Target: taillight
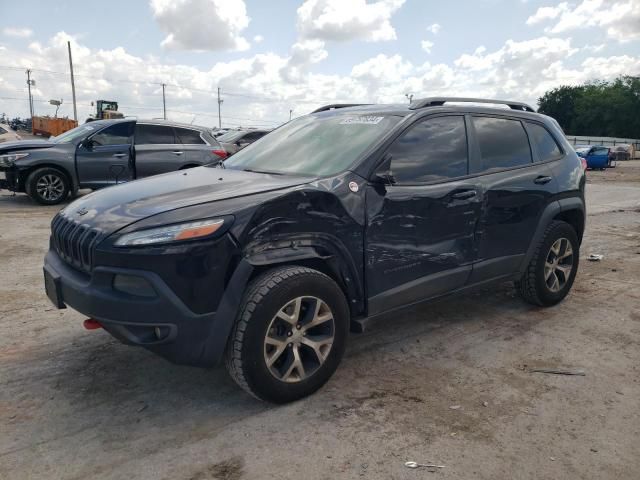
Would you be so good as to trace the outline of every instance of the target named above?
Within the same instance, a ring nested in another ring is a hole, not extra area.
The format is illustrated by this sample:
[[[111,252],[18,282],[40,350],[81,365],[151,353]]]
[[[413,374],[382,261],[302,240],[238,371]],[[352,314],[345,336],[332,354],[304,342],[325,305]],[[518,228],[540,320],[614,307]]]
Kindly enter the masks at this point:
[[[582,158],[580,158],[583,170],[587,171],[587,163],[586,159],[581,157]]]
[[[225,150],[221,149],[215,149],[217,150],[213,150],[212,153],[223,159],[227,158],[227,153]]]

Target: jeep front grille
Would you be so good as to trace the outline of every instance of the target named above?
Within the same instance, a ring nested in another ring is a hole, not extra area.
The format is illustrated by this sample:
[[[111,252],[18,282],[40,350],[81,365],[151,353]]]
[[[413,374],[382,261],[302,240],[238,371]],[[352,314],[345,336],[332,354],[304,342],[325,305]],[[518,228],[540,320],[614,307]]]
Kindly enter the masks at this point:
[[[52,220],[52,246],[58,254],[64,261],[77,268],[86,272],[90,271],[92,267],[93,257],[93,250],[96,244],[101,239],[100,231],[73,221],[63,215],[59,214]]]

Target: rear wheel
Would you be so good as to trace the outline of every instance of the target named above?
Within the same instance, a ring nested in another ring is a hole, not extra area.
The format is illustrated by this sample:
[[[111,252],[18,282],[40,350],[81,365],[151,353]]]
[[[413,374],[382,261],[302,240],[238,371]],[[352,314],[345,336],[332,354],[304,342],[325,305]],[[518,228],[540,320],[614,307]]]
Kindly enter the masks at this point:
[[[32,199],[41,204],[46,205],[51,205],[58,204],[65,200],[69,193],[69,182],[65,174],[54,168],[47,167],[38,169],[29,174],[26,181],[26,192]]]
[[[226,350],[226,362],[229,373],[241,387],[259,399],[279,403],[289,402],[311,394],[321,387],[330,377],[338,366],[344,352],[349,324],[349,311],[346,300],[341,290],[333,280],[320,272],[307,268],[294,266],[277,268],[265,273],[253,281],[247,290]]]
[[[566,222],[558,221],[553,221],[547,228],[543,237],[538,245],[524,275],[516,285],[524,299],[530,303],[542,306],[549,306],[554,305],[563,300],[570,290],[574,281],[577,272],[579,261],[579,244],[577,235],[573,227]]]

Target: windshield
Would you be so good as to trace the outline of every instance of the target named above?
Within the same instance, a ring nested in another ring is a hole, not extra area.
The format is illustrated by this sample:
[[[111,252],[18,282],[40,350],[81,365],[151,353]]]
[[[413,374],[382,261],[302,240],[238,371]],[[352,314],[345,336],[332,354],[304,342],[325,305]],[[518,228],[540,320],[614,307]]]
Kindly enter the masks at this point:
[[[402,117],[377,115],[339,114],[332,112],[324,114],[304,116],[288,123],[253,143],[226,160],[224,164],[226,168],[272,173],[324,176],[335,174],[350,167],[366,149],[400,121]]]
[[[83,138],[92,132],[96,130],[96,127],[89,125],[83,125],[63,133],[55,137],[52,137],[48,140],[55,143],[71,143]]]

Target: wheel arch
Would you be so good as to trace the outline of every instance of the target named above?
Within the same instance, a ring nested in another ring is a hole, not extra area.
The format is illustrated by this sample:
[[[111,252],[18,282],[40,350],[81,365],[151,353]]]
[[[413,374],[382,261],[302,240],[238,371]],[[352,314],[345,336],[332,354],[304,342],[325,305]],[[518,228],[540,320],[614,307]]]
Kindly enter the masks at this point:
[[[66,177],[71,191],[75,190],[76,184],[74,178],[68,171],[67,169],[60,165],[55,163],[45,162],[34,164],[19,170],[19,187],[24,191],[26,191],[26,183],[27,179],[31,174],[37,170],[44,168],[49,168],[57,170]]]
[[[518,272],[520,275],[524,273],[535,252],[536,246],[541,240],[548,225],[555,220],[560,220],[569,223],[576,231],[580,243],[584,232],[585,221],[586,215],[583,197],[572,197],[551,201],[545,208],[539,218],[538,224]]]
[[[250,280],[255,277],[272,268],[290,265],[307,267],[319,271],[333,279],[342,290],[349,305],[352,317],[362,314],[364,310],[364,292],[361,280],[354,263],[344,246],[318,238],[304,240],[300,239],[293,243],[289,241],[289,246],[270,248],[249,255],[246,259],[253,267],[253,272]]]

